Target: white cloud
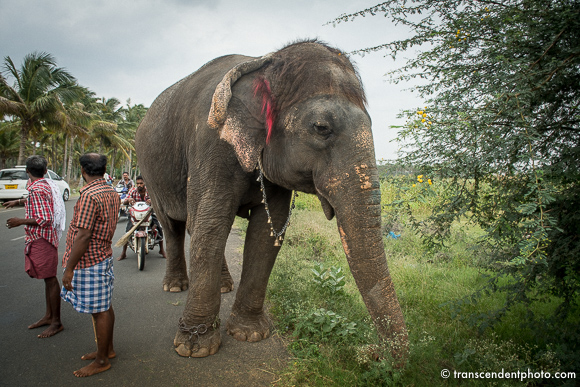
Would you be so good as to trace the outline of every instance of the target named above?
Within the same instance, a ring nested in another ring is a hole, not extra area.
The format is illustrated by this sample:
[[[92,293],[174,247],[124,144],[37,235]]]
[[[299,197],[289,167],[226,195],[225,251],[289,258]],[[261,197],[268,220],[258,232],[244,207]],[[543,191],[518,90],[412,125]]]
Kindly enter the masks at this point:
[[[289,2],[285,0],[212,1],[162,0],[116,1],[111,0],[93,1],[53,0],[49,2],[29,0],[0,0],[0,56],[10,56],[18,65],[26,54],[36,51],[48,52],[55,56],[59,66],[67,68],[80,82],[101,96],[150,105],[156,96],[169,86],[217,56],[235,53],[253,56],[259,56],[282,47],[287,43],[301,38],[318,38],[347,52],[360,48],[377,45],[403,36],[404,31],[391,25],[387,19],[379,15],[341,24],[334,28],[324,23],[344,13],[354,12],[376,4],[373,0],[297,0]],[[379,53],[353,58],[358,67],[367,92],[375,139],[377,158],[395,158],[396,146],[388,142],[397,134],[388,126],[401,122],[395,118],[400,109],[413,108],[421,104],[412,93],[403,91],[404,86],[387,84],[384,74],[394,68],[393,61]]]

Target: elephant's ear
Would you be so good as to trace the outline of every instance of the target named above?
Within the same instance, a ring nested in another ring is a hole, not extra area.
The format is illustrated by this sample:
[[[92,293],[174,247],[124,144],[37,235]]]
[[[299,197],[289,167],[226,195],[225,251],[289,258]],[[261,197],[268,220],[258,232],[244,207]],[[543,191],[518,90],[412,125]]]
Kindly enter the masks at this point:
[[[220,137],[232,145],[239,161],[243,169],[247,172],[254,170],[256,165],[261,151],[264,145],[262,140],[256,137],[245,125],[236,114],[228,114],[228,110],[231,110],[230,101],[232,97],[232,88],[235,82],[237,81],[244,75],[257,70],[272,61],[273,54],[271,54],[252,60],[241,63],[237,65],[227,72],[216,88],[213,95],[210,111],[208,117],[208,126],[219,130]]]

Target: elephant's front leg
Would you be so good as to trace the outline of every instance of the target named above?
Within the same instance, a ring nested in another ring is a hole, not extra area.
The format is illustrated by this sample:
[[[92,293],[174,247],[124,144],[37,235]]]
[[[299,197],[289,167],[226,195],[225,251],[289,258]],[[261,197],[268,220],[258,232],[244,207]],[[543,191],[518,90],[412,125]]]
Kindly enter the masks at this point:
[[[233,213],[230,219],[226,216],[215,219],[198,219],[192,233],[190,249],[190,266],[189,271],[190,287],[183,316],[179,322],[179,327],[174,342],[175,349],[181,356],[190,357],[204,357],[215,354],[220,346],[221,340],[219,325],[220,293],[224,252],[227,239],[233,220]]]
[[[270,235],[271,231],[264,205],[251,209],[251,212],[245,242],[243,258],[243,268],[239,287],[236,295],[236,299],[226,326],[228,334],[241,341],[257,342],[269,337],[271,322],[263,307],[268,280],[280,247],[274,245],[276,239]],[[287,219],[291,193],[292,192],[278,188],[278,192],[268,198],[269,211],[276,231],[280,231]]]

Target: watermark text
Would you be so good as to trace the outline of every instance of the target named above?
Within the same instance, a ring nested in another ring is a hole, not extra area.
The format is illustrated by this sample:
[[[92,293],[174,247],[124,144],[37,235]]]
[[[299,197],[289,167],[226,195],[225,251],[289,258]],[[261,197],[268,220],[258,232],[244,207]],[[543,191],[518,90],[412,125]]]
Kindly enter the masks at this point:
[[[516,379],[520,381],[523,381],[535,379],[576,379],[576,372],[554,372],[554,373],[543,371],[532,371],[530,368],[525,371],[520,370],[514,371],[506,371],[503,369],[499,372],[491,372],[487,371],[481,372],[463,372],[455,370],[451,371],[447,369],[443,369],[441,372],[441,377],[447,379],[451,377],[455,379]]]

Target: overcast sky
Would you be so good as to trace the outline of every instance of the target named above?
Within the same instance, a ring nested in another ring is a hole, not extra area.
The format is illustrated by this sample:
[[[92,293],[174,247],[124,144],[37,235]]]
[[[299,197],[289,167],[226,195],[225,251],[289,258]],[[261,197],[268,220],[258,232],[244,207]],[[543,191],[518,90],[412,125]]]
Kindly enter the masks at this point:
[[[95,92],[98,97],[117,98],[125,105],[128,98],[132,104],[143,104],[148,107],[163,90],[216,57],[228,54],[259,56],[281,48],[288,43],[298,39],[317,38],[346,52],[376,45],[405,37],[406,31],[394,26],[381,15],[363,18],[334,26],[323,24],[344,13],[350,13],[365,9],[380,2],[375,0],[166,0],[0,0],[0,54],[2,59],[9,56],[19,68],[25,55],[37,51],[50,53],[56,58],[58,66],[66,68],[81,84]],[[384,74],[398,65],[381,52],[363,56],[350,56],[358,68],[366,90],[369,104],[368,109],[372,119],[377,159],[392,159],[396,157],[397,145],[389,141],[396,136],[396,129],[389,129],[390,125],[403,123],[395,117],[402,109],[412,109],[423,104],[412,92],[403,90],[410,86],[389,84]]]

